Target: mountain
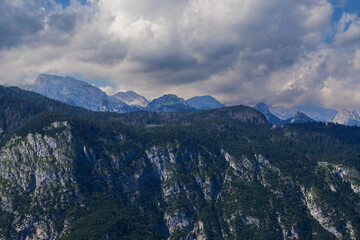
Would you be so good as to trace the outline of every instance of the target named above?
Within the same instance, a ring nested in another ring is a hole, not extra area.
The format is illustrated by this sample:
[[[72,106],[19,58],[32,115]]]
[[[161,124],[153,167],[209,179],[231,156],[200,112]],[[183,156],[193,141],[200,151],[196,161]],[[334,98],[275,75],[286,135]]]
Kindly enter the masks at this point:
[[[52,75],[42,74],[37,77],[34,84],[22,86],[22,88],[31,91],[36,92],[43,95],[53,99],[61,101],[68,104],[76,106],[80,106],[93,111],[106,111],[123,113],[125,112],[138,111],[139,109],[135,107],[130,106],[119,100],[113,98],[109,98],[106,94],[98,88],[91,85],[85,82],[75,79],[71,77],[63,77]]]
[[[282,126],[286,124],[295,124],[308,123],[315,122],[315,121],[306,115],[298,111],[299,112],[296,112],[294,116],[287,119],[288,120],[283,120],[272,114],[268,106],[264,103],[258,103],[254,108],[260,112],[266,117],[267,121],[277,126]]]
[[[298,106],[288,107],[277,105],[274,106],[272,105],[269,106],[271,112],[275,115],[281,119],[285,120],[290,118],[294,116],[297,112],[301,112],[305,114],[316,121],[325,122],[330,122],[335,116],[338,112],[337,110],[333,109],[329,109],[321,107],[309,105],[302,105]]]
[[[269,122],[277,126],[282,126],[283,124],[283,120],[282,120],[276,116],[271,113],[269,107],[264,103],[258,103],[254,108],[263,114]]]
[[[337,110],[333,109],[329,109],[321,107],[309,105],[304,105],[302,106],[297,106],[295,107],[296,111],[302,112],[303,113],[310,117],[312,119],[316,121],[325,122],[330,122],[338,112]]]
[[[115,118],[120,114],[107,112],[93,112],[81,107],[72,106],[59,101],[54,100],[34,92],[23,90],[17,87],[4,87],[0,85],[0,136],[14,130],[32,117],[44,111],[54,111],[58,113],[65,114],[69,116],[85,118],[102,119],[106,120]]]
[[[302,113],[298,111],[294,116],[295,117],[292,117],[284,121],[283,120],[283,124],[297,124],[310,123],[315,122],[315,121],[303,113]]]
[[[131,106],[135,106],[145,108],[148,106],[149,102],[146,98],[138,94],[133,91],[129,91],[125,92],[119,92],[112,96],[110,96],[125,103]]]
[[[332,121],[332,122],[345,125],[354,126],[360,126],[360,118],[357,112],[355,111],[351,111],[346,109],[342,109],[334,118]]]
[[[198,110],[189,106],[188,105],[185,100],[173,94],[167,94],[150,102],[146,109],[147,111],[156,112],[191,112],[198,111]]]
[[[213,97],[208,95],[204,96],[196,96],[187,100],[186,101],[187,105],[193,108],[203,110],[213,109],[225,107],[225,105],[221,103]]]
[[[360,167],[359,162],[360,128],[328,123],[291,124],[274,129],[261,113],[250,107],[238,106],[188,113],[173,113],[137,112],[122,114],[101,112],[97,113],[78,107],[71,106],[19,88],[0,87],[0,123],[10,123],[12,119],[19,125],[6,129],[0,143],[0,238],[7,239],[248,239],[358,239],[360,235]]]

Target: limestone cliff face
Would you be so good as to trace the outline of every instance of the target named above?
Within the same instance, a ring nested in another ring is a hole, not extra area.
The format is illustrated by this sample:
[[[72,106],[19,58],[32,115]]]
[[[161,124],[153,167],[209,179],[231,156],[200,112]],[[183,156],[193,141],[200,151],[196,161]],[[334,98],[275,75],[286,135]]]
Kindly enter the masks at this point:
[[[59,229],[55,228],[56,217],[51,214],[54,210],[63,209],[72,206],[77,202],[81,202],[82,196],[74,172],[73,166],[80,157],[78,151],[73,146],[74,141],[68,122],[55,122],[43,130],[46,134],[29,134],[24,137],[14,137],[0,150],[0,178],[1,182],[0,189],[1,205],[2,211],[12,215],[10,235],[12,239],[54,239],[58,237],[60,233],[66,230],[66,223],[69,219],[66,220]],[[55,134],[47,135],[46,132],[56,130]],[[3,236],[5,240],[8,237]]]
[[[77,126],[68,121],[55,121],[37,132],[14,136],[0,148],[0,209],[1,216],[0,239],[75,239],[69,237],[91,217],[91,211],[106,211],[104,206],[94,205],[91,199],[99,194],[118,202],[116,207],[135,209],[137,219],[152,217],[150,231],[157,231],[157,239],[240,239],[245,231],[255,238],[260,238],[264,233],[277,239],[301,239],[305,236],[319,235],[342,239],[355,239],[360,236],[356,223],[344,209],[331,207],[333,203],[325,197],[325,193],[339,194],[342,188],[348,188],[350,196],[355,199],[359,192],[359,173],[354,168],[322,162],[318,166],[317,171],[326,171],[330,174],[324,181],[325,189],[308,188],[276,167],[271,160],[258,153],[233,156],[227,149],[221,149],[203,145],[194,145],[183,143],[178,140],[161,141],[149,144],[136,139],[121,130],[114,130],[110,136],[90,134],[91,138],[78,135]],[[122,225],[110,225],[100,238],[121,238],[118,232]],[[106,224],[110,220],[98,219]],[[125,214],[124,219],[132,217]]]

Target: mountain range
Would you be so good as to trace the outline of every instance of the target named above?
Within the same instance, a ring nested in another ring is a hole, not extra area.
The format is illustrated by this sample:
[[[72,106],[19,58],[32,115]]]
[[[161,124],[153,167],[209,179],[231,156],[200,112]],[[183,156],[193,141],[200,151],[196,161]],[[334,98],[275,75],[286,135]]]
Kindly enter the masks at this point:
[[[281,126],[285,124],[300,123],[305,123],[317,121],[318,122],[328,122],[351,126],[360,126],[360,118],[357,112],[344,109],[340,111],[313,106],[297,106],[290,108],[291,107],[273,106],[269,106],[264,103],[258,103],[254,108],[260,112],[265,116],[268,121],[277,126]],[[284,117],[288,117],[287,119],[283,119]]]
[[[124,113],[125,112],[138,111],[138,108],[128,105],[123,102],[118,100],[115,98],[111,98],[98,88],[87,83],[71,77],[63,77],[52,75],[40,74],[34,82],[34,84],[22,86],[23,89],[33,91],[53,99],[76,106],[80,106],[93,111],[104,111]]]
[[[311,118],[316,121],[323,122],[329,122],[337,115],[338,111],[334,109],[329,109],[321,107],[309,105],[303,105],[290,107],[286,107],[279,105],[270,105],[268,106],[271,112],[278,117],[283,120],[285,120],[294,116],[297,112],[301,112],[305,114]]]
[[[155,112],[141,111],[121,114],[112,112],[95,112],[51,99],[39,94],[14,87],[0,87],[0,227],[0,239],[41,239],[45,240],[94,239],[234,239],[358,239],[360,235],[360,171],[359,158],[360,128],[330,123],[310,122],[303,124],[289,124],[274,128],[258,110],[245,106],[236,106],[193,112]],[[185,106],[183,100],[169,96],[175,103]],[[304,119],[303,115],[299,113],[294,119]]]
[[[263,114],[269,122],[277,126],[282,126],[286,124],[299,124],[315,122],[316,121],[312,119],[303,113],[298,111],[295,114],[295,115],[285,120],[283,120],[271,113],[271,112],[268,106],[264,103],[258,103],[254,108]]]
[[[172,94],[165,95],[150,102],[144,97],[132,91],[123,92],[119,92],[111,96],[109,96],[104,92],[95,86],[68,76],[64,77],[54,75],[40,74],[33,84],[20,86],[21,88],[38,93],[53,99],[58,100],[71,105],[78,106],[94,111],[115,112],[122,113],[142,111],[165,112],[190,112],[208,109],[220,108],[225,106],[211,96],[198,96],[187,100],[187,101]]]
[[[75,106],[79,106],[94,111],[114,112],[123,113],[143,111],[158,112],[191,112],[226,107],[210,95],[202,96],[198,96],[185,100],[173,94],[167,94],[151,101],[133,91],[119,92],[111,96],[109,96],[98,88],[85,82],[69,77],[41,74],[33,84],[21,86],[23,89],[39,93],[50,98]],[[303,123],[315,121],[322,122],[331,122],[346,125],[355,126],[360,126],[360,118],[356,112],[344,109],[340,112],[334,109],[329,109],[321,107],[308,105],[288,107],[273,105],[267,105],[264,103],[259,103],[254,108],[264,114],[268,121],[277,126],[281,126],[285,124],[299,123]]]

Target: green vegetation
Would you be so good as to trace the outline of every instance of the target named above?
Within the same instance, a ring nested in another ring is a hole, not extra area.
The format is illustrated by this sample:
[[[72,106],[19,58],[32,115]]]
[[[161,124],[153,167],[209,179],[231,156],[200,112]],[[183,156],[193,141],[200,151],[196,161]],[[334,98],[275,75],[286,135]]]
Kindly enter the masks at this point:
[[[160,234],[153,233],[150,227],[152,223],[141,217],[141,214],[134,208],[118,200],[110,199],[95,193],[95,195],[81,207],[81,206],[75,208],[67,213],[67,218],[74,219],[78,219],[72,224],[68,235],[59,239],[66,240],[71,240],[106,239],[144,239],[149,240],[162,238]]]
[[[11,146],[19,148],[28,134],[39,134],[43,137],[51,138],[62,143],[60,149],[50,149],[48,155],[42,156],[18,150],[9,158],[0,159],[1,179],[0,193],[10,199],[13,210],[2,211],[0,219],[0,235],[7,239],[20,238],[21,233],[14,231],[14,219],[20,214],[20,221],[29,214],[34,222],[43,219],[54,224],[54,232],[63,232],[66,221],[69,225],[60,239],[174,239],[184,239],[191,235],[196,236],[204,234],[210,239],[283,239],[284,234],[290,237],[295,234],[301,239],[334,239],[335,235],[324,229],[328,223],[346,239],[351,237],[346,223],[350,222],[356,236],[360,235],[360,195],[351,188],[350,182],[335,172],[333,163],[360,172],[360,128],[331,124],[315,123],[274,128],[264,121],[264,117],[253,109],[242,106],[192,113],[134,113],[128,114],[96,113],[48,99],[40,95],[13,88],[0,87],[0,123],[5,132],[2,136],[1,146],[4,151],[10,139],[18,138]],[[315,204],[330,221],[325,224],[311,215],[306,198],[313,193]],[[35,193],[34,173],[49,179],[54,175],[59,180],[42,186],[41,193]],[[67,122],[68,126],[50,127],[53,122]],[[359,176],[353,173],[354,183],[359,184]],[[16,179],[18,172],[25,172],[21,179]],[[66,130],[71,134],[70,139],[63,135]],[[259,155],[263,156],[268,162],[261,160]],[[53,144],[43,140],[46,146]],[[322,161],[331,165],[320,165]],[[232,157],[226,159],[226,154]]]

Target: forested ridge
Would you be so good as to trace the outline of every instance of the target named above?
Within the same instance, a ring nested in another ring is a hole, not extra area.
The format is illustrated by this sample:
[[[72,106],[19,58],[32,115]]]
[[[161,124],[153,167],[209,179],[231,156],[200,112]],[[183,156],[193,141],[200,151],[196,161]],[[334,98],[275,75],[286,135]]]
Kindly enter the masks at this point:
[[[264,116],[255,110],[244,105],[192,113],[151,113],[145,112],[122,114],[93,112],[49,99],[40,95],[15,88],[0,87],[0,126],[3,130],[0,153],[0,195],[1,199],[0,236],[5,239],[141,239],[357,239],[360,235],[360,128],[321,123],[295,124],[276,128],[266,121]]]

